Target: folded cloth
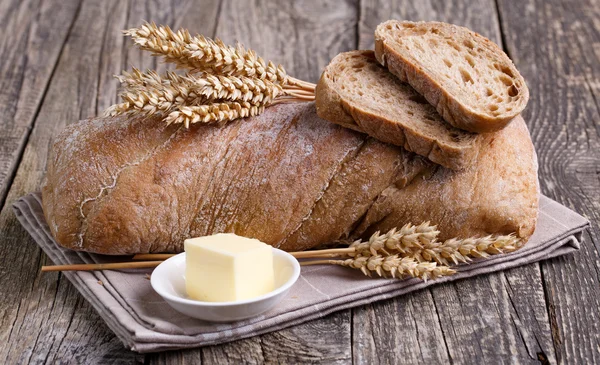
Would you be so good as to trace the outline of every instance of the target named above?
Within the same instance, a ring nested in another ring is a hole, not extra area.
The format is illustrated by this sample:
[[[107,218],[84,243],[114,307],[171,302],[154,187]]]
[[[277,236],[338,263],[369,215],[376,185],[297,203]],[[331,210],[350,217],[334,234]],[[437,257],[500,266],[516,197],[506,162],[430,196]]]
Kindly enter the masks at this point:
[[[583,230],[590,224],[585,218],[547,197],[541,196],[539,218],[535,233],[524,247],[513,253],[493,256],[489,258],[458,266],[458,272],[454,275],[424,282],[418,279],[386,279],[365,277],[359,271],[332,265],[323,265],[302,267],[301,276],[284,300],[273,309],[255,318],[233,323],[218,324],[192,319],[175,311],[152,289],[149,279],[150,269],[128,270],[112,270],[89,272],[63,272],[86,299],[91,303],[108,325],[127,347],[136,352],[150,352],[197,347],[223,343],[274,331],[324,316],[333,312],[401,295],[436,284],[506,269],[573,252],[579,248]],[[106,256],[74,251],[60,247],[53,239],[43,214],[40,193],[23,196],[12,205],[19,221],[55,264],[74,264],[112,262],[129,259],[129,257]]]

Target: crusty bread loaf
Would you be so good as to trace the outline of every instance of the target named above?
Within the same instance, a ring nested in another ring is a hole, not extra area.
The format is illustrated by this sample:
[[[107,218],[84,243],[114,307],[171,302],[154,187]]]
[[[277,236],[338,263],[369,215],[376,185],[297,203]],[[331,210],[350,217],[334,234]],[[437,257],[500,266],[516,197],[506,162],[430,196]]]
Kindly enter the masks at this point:
[[[527,130],[522,120],[517,118],[513,126],[486,138],[486,153],[479,155],[473,167],[460,172],[445,169],[401,148],[386,144],[318,118],[313,103],[274,106],[258,117],[237,120],[224,126],[194,125],[188,130],[179,126],[167,126],[158,118],[151,119],[119,117],[90,119],[69,126],[56,140],[52,148],[45,181],[42,188],[44,213],[53,235],[60,244],[68,248],[108,254],[126,254],[152,252],[180,252],[185,238],[221,232],[231,232],[258,239],[286,250],[303,250],[347,236],[353,237],[409,222],[418,223],[427,219],[438,225],[443,237],[515,232],[526,239],[534,230],[538,195],[535,156]]]
[[[400,81],[377,62],[372,51],[350,51],[336,56],[325,69],[316,88],[316,101],[317,113],[321,118],[370,135],[378,140],[403,147],[443,166],[453,169],[461,169],[470,165],[476,157],[481,136],[455,128],[443,121],[441,117],[429,103],[409,85]]]
[[[407,82],[433,105],[446,121],[458,128],[473,132],[492,132],[503,128],[524,109],[529,97],[529,92],[524,80],[508,56],[492,41],[464,27],[438,22],[405,22],[390,20],[379,25],[375,32],[375,53],[378,61],[403,81]]]

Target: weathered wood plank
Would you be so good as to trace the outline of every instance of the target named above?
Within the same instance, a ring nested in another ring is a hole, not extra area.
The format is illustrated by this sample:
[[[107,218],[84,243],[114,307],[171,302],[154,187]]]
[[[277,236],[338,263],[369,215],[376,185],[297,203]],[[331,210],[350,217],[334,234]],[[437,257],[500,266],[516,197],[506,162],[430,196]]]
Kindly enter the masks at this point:
[[[444,343],[444,335],[437,319],[437,310],[430,290],[425,290],[409,295],[353,309],[353,358],[355,363],[360,364],[378,363],[385,364],[415,363],[430,364],[438,364],[449,363],[450,358],[444,346],[438,345]]]
[[[193,6],[192,2],[134,3],[96,0],[83,3],[72,27],[64,47],[59,45],[60,56],[21,162],[7,198],[7,202],[0,214],[0,235],[2,239],[0,254],[3,259],[0,294],[3,299],[0,303],[0,339],[4,345],[0,346],[0,363],[52,362],[81,363],[127,363],[143,361],[144,357],[125,349],[92,308],[61,274],[40,275],[39,266],[48,263],[46,257],[17,223],[9,204],[21,195],[37,190],[44,173],[48,149],[54,136],[67,124],[96,114],[115,100],[117,83],[111,77],[123,67],[129,67],[127,57],[135,51],[125,44],[120,29],[140,24],[142,20],[155,18],[175,26],[174,16],[189,25],[202,18],[199,14],[209,10],[207,2],[203,7]],[[144,59],[136,59],[136,64],[149,65],[157,62],[147,54]],[[62,2],[44,4],[43,7],[60,8]],[[56,22],[56,19],[40,19],[40,22]],[[48,16],[48,10],[39,14],[40,18]],[[195,26],[195,30],[201,30],[201,24]],[[213,27],[208,20],[205,25]]]
[[[553,361],[554,353],[538,264],[432,288],[426,292],[359,309],[354,311],[354,360],[358,363],[368,363],[374,358],[384,363],[413,362],[417,363],[430,362],[477,363],[492,362],[529,363],[538,362],[538,353]],[[361,16],[359,24],[360,48],[373,48],[373,31],[380,22],[389,19],[424,20],[439,20],[466,26],[501,44],[500,29],[494,1],[489,0],[473,1],[455,1],[451,2],[435,1],[364,2],[361,7]],[[391,346],[395,348],[394,353],[384,351]]]
[[[135,359],[135,354],[124,350],[121,344],[100,320],[89,304],[85,303],[70,284],[59,274],[41,275],[38,267],[47,260],[37,246],[18,224],[10,208],[10,202],[22,195],[38,188],[45,169],[48,148],[52,137],[62,129],[66,123],[75,121],[82,117],[95,114],[98,74],[100,55],[105,52],[103,35],[111,19],[119,18],[120,11],[118,1],[97,1],[83,3],[61,53],[19,168],[9,193],[7,201],[0,214],[0,229],[3,240],[0,251],[4,263],[0,281],[2,301],[0,305],[1,318],[0,333],[3,345],[0,349],[0,363],[20,363],[52,361],[69,361],[92,362],[105,356],[128,361]],[[59,7],[60,4],[44,4],[49,7]],[[82,345],[93,342],[94,346],[87,347]],[[40,13],[40,19],[50,14]],[[57,19],[44,19],[46,23]]]
[[[508,51],[527,80],[531,93],[531,101],[525,112],[537,148],[542,178],[541,186],[544,193],[588,217],[592,223],[591,234],[587,234],[580,253],[542,263],[542,270],[558,363],[600,363],[600,233],[600,127],[600,56],[598,52],[600,41],[600,3],[596,0],[574,1],[542,1],[532,0],[513,2],[501,0],[499,6]]]
[[[0,2],[0,13],[2,17],[0,23],[0,73],[0,143],[0,209],[3,204],[8,190],[34,120],[68,32],[79,8],[79,1],[66,2],[60,6],[54,6],[50,3],[36,0],[20,1],[16,0]]]
[[[237,1],[225,1],[221,9],[216,35],[229,43],[238,41],[255,50],[263,57],[283,65],[287,71],[295,77],[308,81],[316,82],[324,68],[337,53],[356,48],[357,1],[353,0],[338,1],[330,0],[325,1],[311,0],[299,3],[274,1],[251,2]]]

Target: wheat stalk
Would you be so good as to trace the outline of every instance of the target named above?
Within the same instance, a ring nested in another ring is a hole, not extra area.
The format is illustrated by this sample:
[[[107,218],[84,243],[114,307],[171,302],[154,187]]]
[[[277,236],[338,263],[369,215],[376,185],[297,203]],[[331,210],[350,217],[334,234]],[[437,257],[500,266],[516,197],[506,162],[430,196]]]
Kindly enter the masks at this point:
[[[169,26],[158,26],[154,23],[145,23],[139,27],[127,30],[123,32],[132,38],[134,42],[139,48],[149,51],[154,55],[161,56],[168,62],[196,71],[207,71],[214,74],[236,76],[255,77],[283,85],[288,84],[288,76],[283,67],[270,61],[266,62],[252,50],[246,50],[240,43],[235,46],[226,45],[219,39],[213,40],[202,35],[192,36],[186,29],[181,29],[175,32]],[[309,83],[301,82],[291,82],[299,86],[305,86]]]
[[[192,36],[185,28],[174,32],[169,26],[158,26],[154,23],[145,23],[138,27],[123,32],[130,36],[138,47],[188,70],[187,74],[181,76],[173,72],[160,75],[154,71],[143,72],[134,68],[131,73],[125,72],[117,77],[123,87],[120,96],[123,102],[111,106],[105,111],[105,115],[114,115],[138,112],[149,115],[154,114],[167,115],[164,120],[168,123],[181,123],[188,127],[194,123],[222,123],[236,119],[261,114],[267,106],[282,103],[315,100],[315,85],[288,76],[283,67],[270,62],[266,62],[253,51],[238,44],[234,47],[226,45],[218,39],[213,40],[200,35]]]
[[[507,235],[491,235],[484,237],[473,237],[464,239],[454,238],[442,242],[436,240],[439,233],[436,226],[432,226],[428,221],[417,226],[409,223],[398,230],[393,229],[382,235],[377,231],[365,242],[359,240],[352,243],[350,247],[356,250],[352,253],[347,253],[350,257],[400,254],[399,255],[407,257],[412,257],[420,262],[433,261],[446,266],[452,264],[467,263],[473,258],[485,258],[491,255],[515,251],[523,245],[522,241],[513,234]]]
[[[370,276],[374,273],[381,277],[401,278],[407,276],[415,277],[425,280],[438,278],[439,277],[453,275],[456,271],[446,266],[440,266],[433,262],[419,262],[411,257],[401,257],[397,255],[390,255],[386,256],[378,255],[373,256],[359,256],[343,260],[326,260],[310,261],[304,264],[314,265],[317,264],[331,264],[358,269],[365,275]]]
[[[123,102],[112,106],[104,113],[108,115],[114,115],[138,111],[146,114],[163,113],[173,113],[165,119],[169,123],[182,123],[189,127],[189,123],[204,122],[219,122],[230,121],[234,117],[253,116],[260,113],[280,95],[284,95],[291,100],[306,100],[311,98],[307,95],[283,90],[280,85],[259,79],[245,77],[213,75],[207,74],[181,76],[171,72],[161,75],[151,70],[144,73],[135,68],[131,73],[125,72],[117,78],[124,87],[120,95]],[[212,116],[216,116],[216,120],[208,120]],[[219,104],[212,107],[207,107],[214,103]]]

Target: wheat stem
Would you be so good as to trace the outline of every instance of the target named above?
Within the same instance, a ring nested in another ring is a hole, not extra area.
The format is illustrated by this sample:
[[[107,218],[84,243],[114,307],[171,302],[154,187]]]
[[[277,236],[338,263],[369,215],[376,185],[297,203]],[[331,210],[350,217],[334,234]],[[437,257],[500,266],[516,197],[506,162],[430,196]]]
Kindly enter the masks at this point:
[[[295,91],[288,89],[283,89],[284,94],[288,95],[297,96],[311,97],[314,98],[315,96],[314,92],[302,91],[304,90]]]
[[[288,84],[295,85],[301,88],[314,91],[316,88],[316,84],[311,83],[289,76],[288,76]]]

